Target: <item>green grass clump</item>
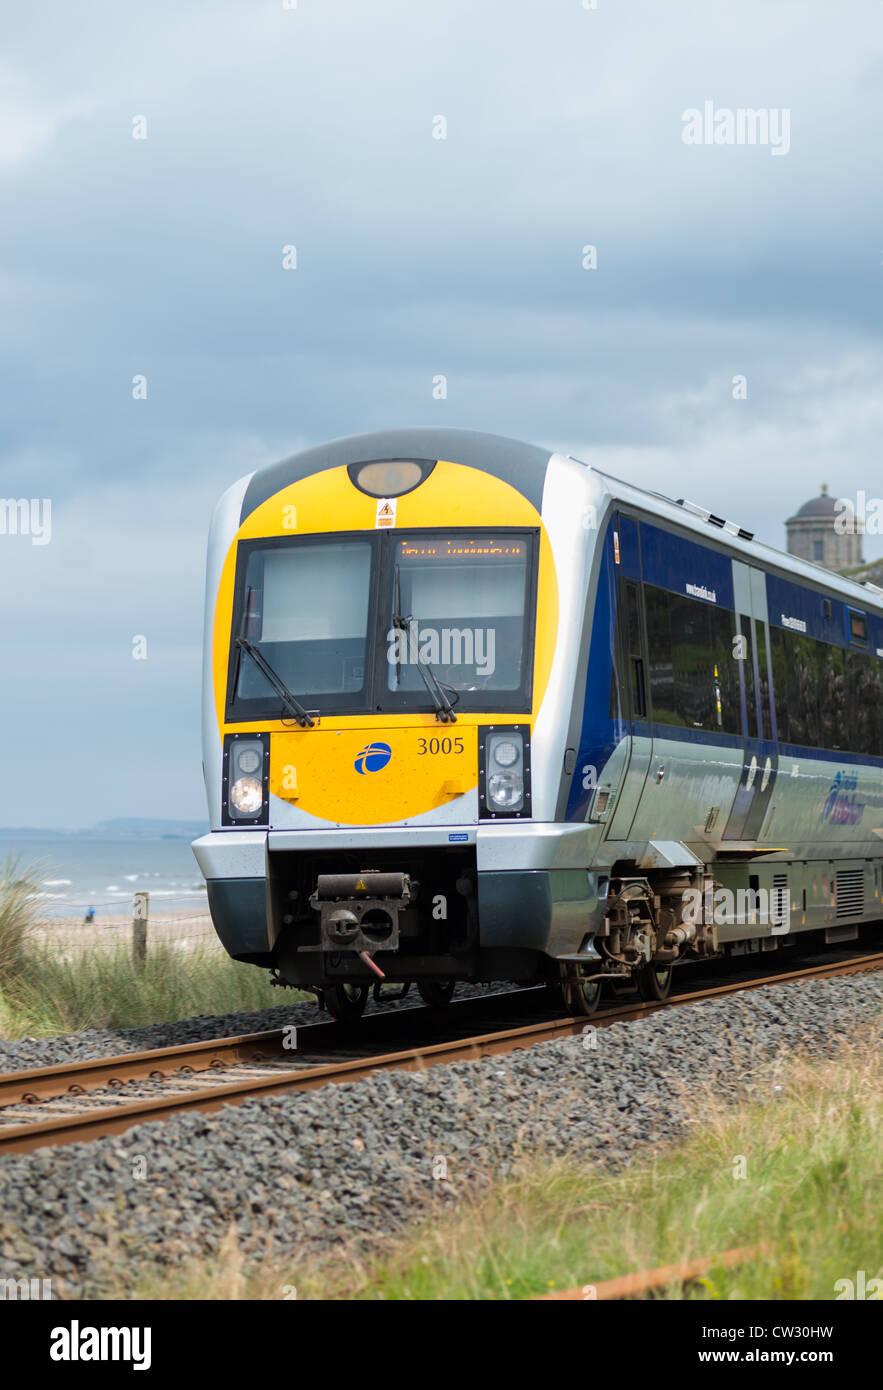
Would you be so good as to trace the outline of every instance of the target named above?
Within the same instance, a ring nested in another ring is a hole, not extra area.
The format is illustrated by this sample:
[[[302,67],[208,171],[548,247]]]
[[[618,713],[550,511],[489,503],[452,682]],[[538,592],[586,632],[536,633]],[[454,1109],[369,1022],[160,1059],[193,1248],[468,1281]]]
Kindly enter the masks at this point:
[[[36,904],[35,895],[39,888],[41,877],[38,865],[22,869],[17,860],[7,859],[0,881],[0,988],[19,978],[25,968],[28,940],[36,918]]]
[[[612,1174],[599,1165],[533,1155],[511,1177],[468,1189],[457,1211],[430,1216],[413,1234],[378,1244],[372,1256],[344,1244],[331,1259],[245,1262],[232,1230],[215,1260],[159,1275],[158,1270],[136,1282],[134,1297],[193,1298],[277,1298],[330,1298],[370,1300],[515,1300],[595,1284],[617,1276],[766,1243],[770,1252],[735,1269],[712,1268],[707,1277],[688,1285],[674,1284],[653,1296],[680,1299],[834,1299],[838,1279],[883,1278],[883,1205],[879,1200],[883,1138],[883,1075],[878,1036],[831,1062],[792,1061],[759,1084],[762,1097],[728,1109],[709,1095],[691,1097],[695,1133],[686,1143],[639,1158],[626,1170]]]
[[[292,1003],[303,996],[271,987],[267,972],[231,960],[220,945],[209,940],[182,948],[172,943],[149,944],[144,965],[139,970],[133,963],[129,943],[89,946],[61,955],[45,944],[28,948],[24,967],[7,985],[0,985],[0,1037],[47,1036],[90,1028],[115,1028],[136,1027],[200,1015],[239,1012]]]
[[[34,931],[39,919],[40,902],[37,896],[42,876],[39,865],[23,869],[10,860],[0,880],[0,1038],[41,1037],[87,1029],[137,1027],[206,1014],[245,1012],[313,997],[273,988],[267,972],[231,960],[216,939],[184,943],[166,942],[148,944],[145,963],[139,968],[133,963],[128,936],[111,943],[65,946],[37,940]]]

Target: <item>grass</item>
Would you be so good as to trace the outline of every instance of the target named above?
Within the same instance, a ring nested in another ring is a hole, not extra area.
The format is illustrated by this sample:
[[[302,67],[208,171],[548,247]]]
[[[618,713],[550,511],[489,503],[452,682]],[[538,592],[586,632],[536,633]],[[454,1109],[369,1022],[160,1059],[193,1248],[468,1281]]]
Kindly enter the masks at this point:
[[[25,967],[27,944],[35,919],[35,905],[34,894],[38,891],[42,875],[37,865],[22,869],[18,861],[8,858],[0,880],[0,984],[20,977]]]
[[[200,1015],[242,1012],[294,1002],[307,996],[271,987],[267,972],[231,960],[218,942],[210,939],[182,948],[172,943],[149,943],[144,969],[135,969],[128,939],[105,945],[88,945],[69,952],[35,940],[33,930],[38,919],[39,901],[35,896],[41,877],[38,865],[25,869],[10,861],[0,882],[0,1038],[42,1037],[88,1029],[137,1027]]]
[[[147,1271],[123,1297],[187,1299],[271,1298],[327,1298],[377,1300],[519,1299],[599,1282],[622,1274],[711,1255],[737,1247],[769,1243],[771,1253],[735,1270],[712,1269],[708,1277],[686,1287],[670,1286],[662,1297],[713,1299],[833,1299],[837,1280],[883,1277],[883,1207],[879,1200],[883,1138],[883,1069],[878,1035],[831,1062],[790,1061],[764,1082],[764,1098],[726,1109],[709,1094],[692,1097],[694,1135],[682,1145],[639,1159],[621,1173],[560,1158],[533,1158],[508,1178],[470,1189],[454,1214],[432,1214],[417,1230],[379,1245],[372,1256],[346,1244],[323,1262],[269,1259],[247,1268],[232,1228],[215,1260],[169,1271]]]
[[[90,947],[62,957],[43,944],[27,949],[26,968],[12,980],[0,983],[0,1037],[7,1039],[50,1036],[87,1029],[137,1027],[201,1015],[242,1012],[295,1002],[305,996],[271,987],[267,973],[231,960],[220,945],[208,940],[182,951],[171,943],[149,945],[144,970],[135,970],[128,943]]]

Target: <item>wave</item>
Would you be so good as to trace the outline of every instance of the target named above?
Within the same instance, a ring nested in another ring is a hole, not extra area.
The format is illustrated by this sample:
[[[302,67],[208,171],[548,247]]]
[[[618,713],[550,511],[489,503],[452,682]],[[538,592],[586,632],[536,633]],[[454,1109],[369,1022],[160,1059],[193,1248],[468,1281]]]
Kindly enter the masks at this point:
[[[57,880],[43,880],[43,887],[71,886],[73,881],[66,879],[59,879]]]

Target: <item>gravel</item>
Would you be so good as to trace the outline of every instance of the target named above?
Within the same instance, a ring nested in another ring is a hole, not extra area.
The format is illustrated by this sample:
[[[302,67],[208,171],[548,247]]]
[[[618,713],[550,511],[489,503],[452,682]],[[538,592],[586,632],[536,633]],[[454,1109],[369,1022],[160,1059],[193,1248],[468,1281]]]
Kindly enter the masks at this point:
[[[370,1239],[392,1232],[469,1191],[490,1172],[505,1173],[517,1157],[544,1149],[619,1168],[644,1146],[675,1142],[689,1130],[679,1091],[702,1080],[727,1099],[771,1088],[766,1064],[798,1053],[830,1057],[864,1027],[880,1024],[883,982],[875,975],[784,984],[687,1006],[487,1061],[433,1067],[423,1073],[384,1073],[362,1082],[249,1102],[208,1115],[188,1113],[162,1123],[144,1124],[121,1136],[3,1160],[0,1277],[52,1278],[54,1296],[95,1296],[127,1289],[142,1260],[162,1268],[217,1254],[233,1225],[246,1262],[269,1254],[287,1261],[296,1284],[298,1253],[325,1254],[346,1237]]]
[[[114,1029],[93,1029],[46,1038],[25,1038],[13,1041],[0,1041],[0,1073],[95,1059],[155,1048],[179,1045],[295,1025],[300,1026],[331,1019],[330,1015],[318,1009],[314,1000],[294,1002],[250,1012],[193,1017],[183,1020],[139,1027]],[[413,988],[404,1002],[375,1003],[370,996],[365,1014],[417,1006],[423,1002]],[[498,983],[489,985],[457,985],[456,996],[460,999],[512,986]]]

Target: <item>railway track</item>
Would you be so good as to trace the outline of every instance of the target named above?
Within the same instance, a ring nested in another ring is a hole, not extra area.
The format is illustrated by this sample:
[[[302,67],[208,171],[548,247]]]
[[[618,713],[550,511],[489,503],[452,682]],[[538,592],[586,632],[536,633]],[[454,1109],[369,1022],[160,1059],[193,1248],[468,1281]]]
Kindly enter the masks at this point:
[[[134,1125],[188,1111],[209,1112],[253,1098],[359,1080],[385,1070],[421,1070],[429,1066],[499,1055],[583,1032],[587,1026],[601,1028],[683,1004],[722,997],[773,984],[883,969],[883,950],[740,981],[691,988],[689,981],[667,1001],[612,1001],[591,1017],[528,1016],[546,996],[542,989],[513,991],[455,1002],[442,1014],[423,1007],[367,1016],[356,1037],[332,1022],[298,1026],[293,1049],[290,1030],[276,1030],[0,1075],[0,1156],[120,1134]],[[476,1020],[487,1025],[489,1015],[505,1025],[492,1032],[474,1033]],[[427,1028],[440,1039],[414,1045],[414,1032],[425,1035]]]

